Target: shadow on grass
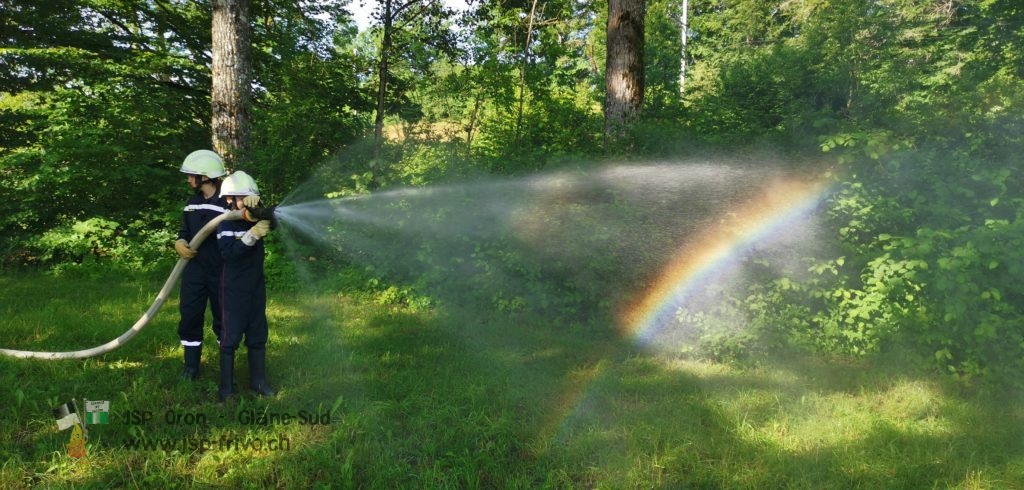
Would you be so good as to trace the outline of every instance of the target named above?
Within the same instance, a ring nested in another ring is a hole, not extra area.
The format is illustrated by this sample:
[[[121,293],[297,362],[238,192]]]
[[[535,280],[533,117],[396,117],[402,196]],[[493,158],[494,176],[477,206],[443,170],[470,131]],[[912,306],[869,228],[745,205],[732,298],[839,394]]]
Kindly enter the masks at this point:
[[[957,398],[936,381],[858,363],[789,362],[753,370],[661,359],[603,335],[587,335],[522,317],[518,320],[441,315],[436,320],[398,311],[370,314],[344,347],[350,375],[361,381],[347,386],[345,416],[357,421],[345,437],[326,444],[343,465],[345,478],[357,486],[420,485],[445,487],[628,486],[640,485],[727,488],[860,488],[970,485],[971,481],[994,484],[1021,481],[1021,411],[1001,412],[983,398]],[[1000,420],[999,429],[976,429]],[[999,455],[984,455],[995,447]]]

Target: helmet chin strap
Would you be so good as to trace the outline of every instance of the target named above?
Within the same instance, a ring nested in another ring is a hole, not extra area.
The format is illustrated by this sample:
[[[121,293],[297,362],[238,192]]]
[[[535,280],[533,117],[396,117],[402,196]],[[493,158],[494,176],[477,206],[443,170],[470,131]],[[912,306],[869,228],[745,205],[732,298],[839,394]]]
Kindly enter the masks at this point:
[[[220,179],[211,179],[207,178],[200,181],[196,188],[197,193],[202,193],[205,198],[215,197],[219,193],[220,183]],[[203,189],[203,185],[208,183],[213,186],[213,192],[208,195]],[[201,175],[200,175],[200,177],[206,177]]]

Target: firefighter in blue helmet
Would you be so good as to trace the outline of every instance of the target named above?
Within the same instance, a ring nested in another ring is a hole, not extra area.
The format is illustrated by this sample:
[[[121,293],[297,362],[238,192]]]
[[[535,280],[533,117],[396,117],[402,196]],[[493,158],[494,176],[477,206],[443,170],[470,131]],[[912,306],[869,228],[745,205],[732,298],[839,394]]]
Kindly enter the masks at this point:
[[[222,178],[225,174],[223,161],[217,153],[207,150],[198,150],[188,154],[179,170],[187,175],[189,185],[195,192],[188,200],[184,209],[182,223],[174,248],[181,258],[190,259],[186,265],[181,279],[178,334],[184,350],[184,368],[181,379],[195,380],[199,373],[207,303],[213,314],[212,328],[216,339],[221,331],[219,294],[222,263],[220,253],[214,240],[206,240],[194,251],[188,244],[193,238],[209,221],[226,211],[226,203],[219,194]]]
[[[217,242],[224,262],[221,292],[223,313],[220,352],[220,375],[219,398],[223,402],[234,394],[233,375],[235,353],[244,336],[249,365],[250,387],[261,396],[272,396],[276,393],[266,382],[266,344],[268,336],[268,324],[265,312],[266,296],[264,269],[264,245],[262,240],[270,231],[270,221],[260,220],[255,222],[245,213],[246,219],[224,221],[218,225]],[[221,187],[221,193],[230,209],[246,210],[258,204],[258,190],[255,180],[244,172],[238,171],[226,178]]]

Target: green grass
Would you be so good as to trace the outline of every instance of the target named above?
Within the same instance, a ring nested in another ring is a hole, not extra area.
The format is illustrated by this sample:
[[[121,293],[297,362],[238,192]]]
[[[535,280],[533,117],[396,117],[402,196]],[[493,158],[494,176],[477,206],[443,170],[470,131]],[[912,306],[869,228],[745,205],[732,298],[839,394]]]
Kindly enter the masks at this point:
[[[268,371],[280,393],[275,399],[244,398],[225,407],[215,403],[216,357],[208,348],[199,382],[179,383],[180,353],[176,333],[176,302],[170,300],[151,325],[129,344],[100,358],[70,361],[0,359],[0,488],[56,487],[447,488],[1024,488],[1024,415],[1020,396],[976,394],[889,365],[794,359],[745,368],[652,356],[601,328],[563,327],[523,315],[483,317],[442,310],[410,309],[373,296],[271,291]],[[0,348],[60,350],[91,347],[123,333],[145,309],[163,280],[157,277],[54,277],[43,275],[0,276]],[[87,462],[67,457],[68,431],[59,433],[49,410],[73,397],[112,401],[110,425],[91,426]],[[124,448],[124,442],[135,438],[288,441],[287,450],[231,448],[149,450]],[[237,416],[238,413],[329,414],[329,424],[244,425]],[[120,415],[127,409],[153,412],[155,420],[143,425],[126,424]],[[166,414],[203,414],[207,425],[168,424]],[[241,387],[248,381],[243,353],[235,365]]]

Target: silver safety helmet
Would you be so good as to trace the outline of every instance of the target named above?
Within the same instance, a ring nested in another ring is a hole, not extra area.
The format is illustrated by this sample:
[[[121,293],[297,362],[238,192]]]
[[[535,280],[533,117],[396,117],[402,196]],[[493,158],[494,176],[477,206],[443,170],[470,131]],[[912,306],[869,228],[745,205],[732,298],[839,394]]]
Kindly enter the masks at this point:
[[[240,196],[259,195],[259,191],[256,182],[253,178],[243,171],[236,171],[223,180],[220,190],[220,197],[229,196]]]
[[[226,173],[223,161],[217,153],[209,150],[196,150],[188,155],[182,164],[180,171],[187,174],[202,175],[210,179],[213,179],[224,176]]]

